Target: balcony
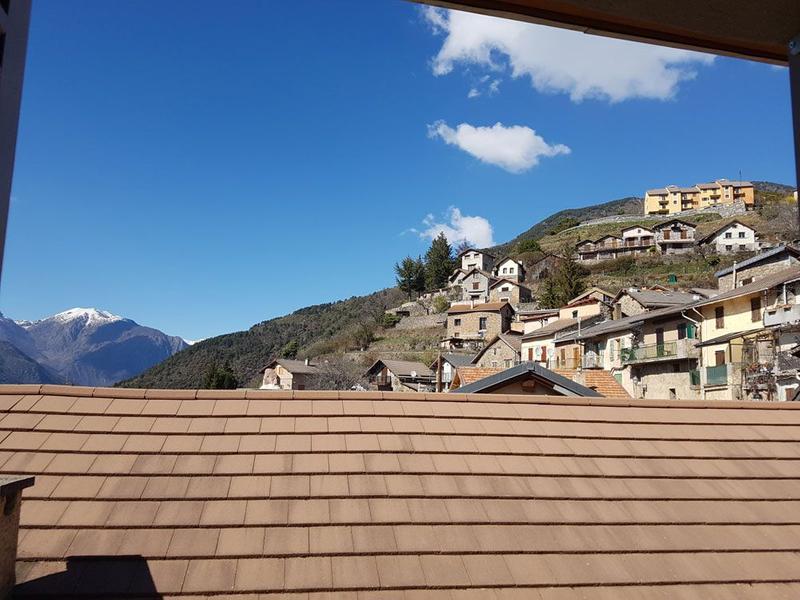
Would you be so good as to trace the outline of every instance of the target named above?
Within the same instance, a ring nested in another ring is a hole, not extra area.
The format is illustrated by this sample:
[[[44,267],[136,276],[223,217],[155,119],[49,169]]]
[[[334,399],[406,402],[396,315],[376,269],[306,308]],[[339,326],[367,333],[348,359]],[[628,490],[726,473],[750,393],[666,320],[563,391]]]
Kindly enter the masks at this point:
[[[583,356],[582,367],[586,369],[603,369],[605,356],[603,352],[598,353],[594,352],[589,352]]]
[[[763,321],[765,327],[786,325],[793,324],[800,322],[800,305],[796,304],[784,305],[768,309],[764,313]]]
[[[621,359],[623,364],[629,364],[665,361],[693,358],[697,358],[698,354],[696,347],[697,340],[685,338],[680,340],[658,344],[644,345],[633,348],[625,348],[621,350]]]
[[[706,367],[706,386],[720,386],[727,385],[728,377],[728,363],[716,366]]]

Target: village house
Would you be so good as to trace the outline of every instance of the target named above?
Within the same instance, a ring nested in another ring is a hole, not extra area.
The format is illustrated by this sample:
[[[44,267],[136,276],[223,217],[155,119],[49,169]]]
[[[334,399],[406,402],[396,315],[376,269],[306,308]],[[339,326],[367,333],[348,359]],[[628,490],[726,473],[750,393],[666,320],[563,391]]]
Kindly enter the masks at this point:
[[[730,181],[723,178],[714,182],[698,184],[690,187],[681,187],[674,185],[649,190],[645,191],[644,208],[644,214],[668,215],[680,213],[684,211],[709,208],[721,205],[730,205],[740,201],[747,211],[755,207],[755,191],[752,183],[745,181]]]
[[[490,302],[472,305],[468,304],[452,305],[447,312],[447,332],[446,337],[442,342],[442,347],[449,349],[469,349],[477,351],[483,348],[487,340],[492,338],[511,329],[511,322],[514,315],[514,308],[507,302]]]
[[[489,302],[508,302],[517,307],[521,303],[530,303],[533,297],[533,293],[531,289],[525,285],[513,280],[507,279],[499,279],[490,284],[489,289]]]
[[[525,280],[526,271],[524,265],[519,261],[509,257],[505,257],[496,263],[492,271],[492,274],[495,278],[508,280],[517,282],[521,282]]]
[[[434,391],[435,381],[435,374],[428,366],[420,362],[381,359],[376,361],[368,370],[365,375],[369,382],[371,388],[381,391],[412,391],[416,392],[429,391]]]
[[[667,255],[688,253],[692,250],[695,240],[696,225],[679,219],[674,219],[655,226],[653,229],[655,236],[655,241],[660,253]]]
[[[698,292],[687,292],[675,291],[662,288],[628,288],[620,291],[613,300],[614,311],[613,309],[614,318],[618,319],[624,317],[631,316],[666,307],[683,305],[691,303],[706,297]]]
[[[487,302],[489,298],[490,287],[495,280],[489,272],[481,270],[477,268],[473,268],[465,273],[459,284],[462,290],[461,297],[461,301],[466,302]]]
[[[765,308],[771,312],[767,321],[775,326],[792,323],[792,313],[799,310],[787,302],[787,287],[795,288],[800,278],[800,265],[794,265],[779,271],[765,275],[751,282],[729,290],[697,304],[693,311],[702,315],[701,342],[698,346],[702,349],[700,379],[704,399],[736,400],[761,394],[758,387],[750,388],[747,381],[749,368],[760,369],[760,361],[746,361],[746,339],[753,339],[765,332]]]
[[[535,363],[525,362],[513,367],[494,373],[458,387],[454,387],[452,391],[459,393],[471,393],[527,395],[601,397],[602,393],[582,385],[560,374],[545,368]],[[464,373],[460,370],[459,375]]]
[[[770,274],[781,271],[792,265],[800,264],[800,252],[792,246],[780,245],[717,272],[715,274],[720,292],[725,292],[739,286],[745,285]]]
[[[629,226],[621,230],[623,245],[622,249],[624,255],[637,255],[649,252],[655,249],[654,236],[654,231],[642,226]]]
[[[521,343],[522,333],[510,332],[499,334],[487,342],[483,349],[472,359],[471,364],[479,367],[490,368],[509,368],[521,362]]]
[[[559,309],[555,308],[551,309],[540,309],[537,304],[533,303],[519,305],[517,312],[517,320],[523,324],[523,331],[531,331],[542,327],[553,321],[557,320],[559,316]]]
[[[754,229],[744,224],[737,220],[734,220],[716,229],[697,241],[698,246],[711,248],[718,253],[722,254],[738,252],[755,251],[759,249],[758,235]]]
[[[308,389],[313,376],[318,373],[318,367],[307,360],[298,360],[279,358],[273,360],[262,369],[262,382],[261,389],[301,390]]]
[[[584,262],[597,262],[615,259],[620,255],[621,249],[624,245],[622,238],[612,235],[606,235],[594,241],[590,240],[583,240],[576,245],[576,249],[579,261]]]
[[[473,249],[466,249],[460,253],[457,257],[461,262],[461,269],[467,272],[473,269],[476,269],[487,272],[491,272],[495,261],[495,257],[488,253]]]
[[[430,365],[430,369],[436,374],[439,369],[441,369],[441,374],[440,379],[442,386],[441,391],[445,392],[449,390],[458,367],[470,365],[472,364],[473,355],[469,354],[447,353],[443,353]]]

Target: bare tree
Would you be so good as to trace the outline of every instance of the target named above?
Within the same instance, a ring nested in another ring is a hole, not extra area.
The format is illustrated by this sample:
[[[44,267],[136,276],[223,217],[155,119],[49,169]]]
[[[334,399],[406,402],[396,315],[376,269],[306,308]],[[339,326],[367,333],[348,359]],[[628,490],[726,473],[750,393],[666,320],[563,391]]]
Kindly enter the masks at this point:
[[[324,390],[349,390],[360,386],[367,387],[364,376],[364,367],[342,355],[336,355],[317,362],[317,372],[307,379],[307,389]]]

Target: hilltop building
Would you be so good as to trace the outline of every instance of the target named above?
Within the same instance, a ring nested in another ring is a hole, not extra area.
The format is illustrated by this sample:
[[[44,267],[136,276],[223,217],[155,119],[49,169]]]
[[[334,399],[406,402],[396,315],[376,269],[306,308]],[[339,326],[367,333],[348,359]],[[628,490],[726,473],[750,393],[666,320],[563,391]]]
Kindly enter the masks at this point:
[[[723,254],[737,252],[754,251],[758,250],[760,246],[757,233],[753,228],[746,225],[737,220],[733,220],[718,228],[697,241],[697,246],[704,246],[713,248],[718,253]]]
[[[309,360],[298,360],[279,358],[272,361],[262,369],[262,382],[261,389],[302,390],[306,389],[310,381],[311,377],[318,373],[318,367]]]
[[[681,187],[673,185],[646,191],[644,202],[644,213],[648,215],[667,215],[678,214],[685,211],[708,208],[720,205],[729,205],[739,202],[743,203],[746,210],[752,210],[755,204],[754,187],[751,182],[721,179],[710,183],[703,183],[688,187]]]

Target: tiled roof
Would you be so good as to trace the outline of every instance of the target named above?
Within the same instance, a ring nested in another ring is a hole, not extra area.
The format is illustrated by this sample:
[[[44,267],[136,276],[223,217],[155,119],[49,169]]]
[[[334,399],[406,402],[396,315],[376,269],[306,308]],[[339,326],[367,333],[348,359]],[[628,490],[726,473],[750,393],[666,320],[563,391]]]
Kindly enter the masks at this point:
[[[85,598],[132,596],[170,600],[207,598],[278,600],[414,598],[572,600],[795,598],[800,596],[797,513],[800,508],[800,403],[776,403],[643,401],[584,398],[360,392],[158,391],[27,386],[0,387],[0,473],[36,475],[36,485],[23,493],[16,597]]]
[[[485,378],[503,371],[505,367],[498,367],[494,368],[490,367],[479,367],[470,365],[468,366],[461,366],[457,367],[457,382],[458,386],[465,386]]]
[[[576,319],[570,318],[568,319],[560,319],[550,323],[540,328],[527,333],[523,334],[522,341],[526,341],[554,335],[560,331],[567,329],[571,327],[577,326],[578,320]]]
[[[596,369],[586,369],[581,372],[581,376],[583,380],[583,385],[598,392],[603,396],[608,398],[623,399],[630,399],[630,395],[625,390],[621,384],[617,382],[611,373],[607,371]],[[569,379],[577,379],[576,371],[557,369],[557,373]]]
[[[456,314],[472,312],[498,312],[511,305],[506,302],[487,302],[485,303],[476,304],[472,306],[468,304],[458,305],[453,305],[447,310],[448,314]]]
[[[601,394],[573,380],[534,362],[523,362],[519,364],[496,373],[467,385],[458,388],[458,393],[491,393],[513,383],[532,381],[545,384],[558,396],[574,396],[595,397]]]
[[[691,303],[699,299],[694,294],[676,291],[669,291],[665,292],[656,290],[624,290],[621,294],[626,293],[638,302],[645,307],[651,308],[669,306],[674,306]]]

